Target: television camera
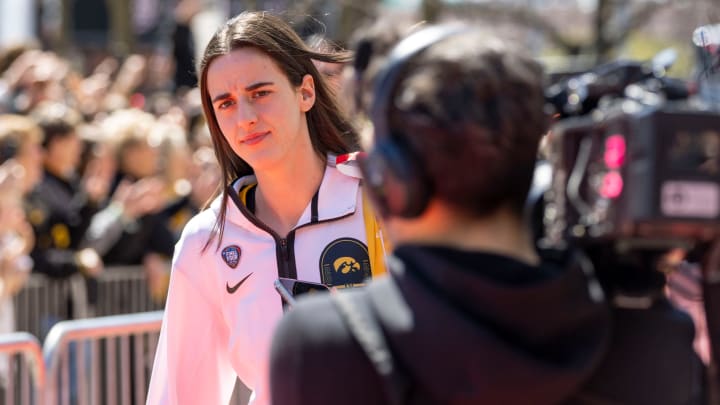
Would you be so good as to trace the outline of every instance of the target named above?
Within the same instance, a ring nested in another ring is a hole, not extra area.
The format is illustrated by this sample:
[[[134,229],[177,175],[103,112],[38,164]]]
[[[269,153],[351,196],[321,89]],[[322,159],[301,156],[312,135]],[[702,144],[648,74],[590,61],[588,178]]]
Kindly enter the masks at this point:
[[[581,248],[597,269],[596,274],[608,293],[645,297],[662,297],[665,280],[663,273],[647,269],[668,269],[663,264],[669,251],[679,248],[686,253],[686,261],[702,257],[710,243],[720,237],[720,96],[708,97],[707,87],[720,80],[720,25],[700,27],[702,41],[695,43],[700,61],[696,80],[686,81],[670,77],[666,74],[678,55],[672,50],[664,50],[649,61],[616,61],[601,65],[587,72],[561,79],[546,88],[546,100],[554,109],[555,121],[543,147],[545,160],[538,168],[530,198],[540,198],[540,202],[532,205],[537,245],[546,250],[562,252],[571,246]]]
[[[667,72],[677,56],[673,50],[665,50],[648,62],[618,61],[602,65],[588,72],[559,81],[546,90],[547,99],[555,109],[556,119],[547,142],[547,156],[551,177],[544,196],[543,235],[538,244],[559,249],[570,240],[582,245],[611,244],[618,250],[662,250],[674,247],[690,248],[698,242],[712,240],[720,234],[720,102],[698,96],[698,86],[702,81],[688,82],[668,77]],[[703,46],[702,52],[720,52],[720,25],[708,31],[718,34],[705,40],[714,42]],[[715,58],[712,65],[705,65],[700,74],[720,74],[716,55],[707,55]]]

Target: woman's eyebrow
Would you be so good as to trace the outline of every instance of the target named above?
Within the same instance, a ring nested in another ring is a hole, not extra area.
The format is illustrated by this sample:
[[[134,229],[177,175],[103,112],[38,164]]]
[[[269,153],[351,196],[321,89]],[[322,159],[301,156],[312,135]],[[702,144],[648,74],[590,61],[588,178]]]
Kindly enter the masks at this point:
[[[218,95],[213,98],[212,101],[214,103],[217,101],[225,99],[230,97],[230,93],[226,92]]]
[[[257,82],[245,87],[245,91],[250,91],[255,90],[261,87],[275,84],[272,82]]]
[[[250,85],[249,85],[243,89],[246,91],[252,91],[265,86],[272,85],[275,83],[273,82],[258,82]],[[222,100],[231,97],[231,96],[229,92],[225,92],[218,95],[213,98],[212,101],[214,103],[220,100]]]

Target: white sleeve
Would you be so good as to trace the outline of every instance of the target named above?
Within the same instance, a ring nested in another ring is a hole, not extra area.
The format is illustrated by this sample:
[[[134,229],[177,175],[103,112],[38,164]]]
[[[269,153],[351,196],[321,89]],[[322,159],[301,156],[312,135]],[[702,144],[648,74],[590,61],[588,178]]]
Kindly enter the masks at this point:
[[[236,374],[231,366],[227,346],[229,332],[227,326],[223,320],[220,306],[207,294],[203,294],[204,287],[209,285],[207,279],[194,279],[180,267],[188,265],[176,257],[174,263],[161,331],[153,368],[146,405],[227,404],[230,400],[236,379]],[[192,266],[199,277],[213,277],[209,272],[196,271],[204,268],[200,266]],[[182,241],[175,248],[182,250]]]

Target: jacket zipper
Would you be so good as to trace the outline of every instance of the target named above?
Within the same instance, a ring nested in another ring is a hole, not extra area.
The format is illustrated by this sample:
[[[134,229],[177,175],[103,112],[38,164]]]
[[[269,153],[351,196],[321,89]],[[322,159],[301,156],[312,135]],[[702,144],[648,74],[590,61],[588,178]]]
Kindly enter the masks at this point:
[[[280,265],[278,270],[279,275],[283,274],[289,276],[291,275],[290,267],[291,267],[290,259],[288,242],[287,238],[281,238],[279,242],[280,248],[280,254],[282,261],[278,261]],[[295,278],[297,277],[295,274]]]
[[[252,223],[272,236],[276,244],[276,259],[278,266],[278,276],[288,278],[297,279],[297,272],[296,265],[294,261],[294,246],[295,232],[299,229],[309,226],[323,224],[343,219],[353,215],[354,211],[345,215],[315,222],[309,222],[301,225],[291,230],[285,239],[251,213],[244,204],[240,201],[239,196],[232,186],[229,187],[228,193],[242,214]]]

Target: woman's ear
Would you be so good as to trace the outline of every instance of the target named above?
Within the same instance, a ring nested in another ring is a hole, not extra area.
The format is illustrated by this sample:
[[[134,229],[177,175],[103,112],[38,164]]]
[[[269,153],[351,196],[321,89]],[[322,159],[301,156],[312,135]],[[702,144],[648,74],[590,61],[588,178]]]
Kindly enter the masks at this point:
[[[315,88],[313,76],[307,73],[303,78],[302,82],[299,87],[300,103],[301,111],[306,112],[310,110],[314,105],[316,93],[315,92]]]

